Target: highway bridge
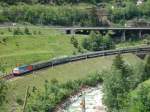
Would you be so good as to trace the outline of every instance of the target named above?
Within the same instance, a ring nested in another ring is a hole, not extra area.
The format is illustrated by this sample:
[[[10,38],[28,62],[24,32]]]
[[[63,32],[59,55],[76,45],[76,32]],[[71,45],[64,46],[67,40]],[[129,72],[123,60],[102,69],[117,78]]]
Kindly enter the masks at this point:
[[[150,34],[150,27],[65,27],[61,28],[56,28],[54,29],[60,30],[64,30],[66,34],[73,34],[71,35],[80,34],[88,34],[92,31],[97,31],[101,32],[105,31],[108,32],[110,30],[116,32],[121,32],[121,36],[120,36],[122,41],[125,41],[126,39],[126,35],[130,32],[134,34],[137,34],[140,39],[142,38],[144,34]]]
[[[150,27],[68,27],[56,26],[58,27],[54,26],[40,26],[36,27],[36,28],[47,29],[51,29],[64,31],[67,34],[73,34],[71,35],[80,34],[88,34],[92,31],[98,31],[103,34],[103,32],[108,32],[110,30],[117,33],[116,34],[115,36],[117,37],[117,35],[120,39],[121,36],[121,40],[124,41],[127,39],[127,35],[131,34],[135,34],[137,36],[141,39],[144,36],[142,35],[149,34],[150,34]],[[13,28],[17,28],[17,26],[1,26],[0,29],[5,28],[9,28],[9,27]],[[23,27],[33,28],[31,27],[35,28],[34,26],[21,26],[18,28],[25,28]],[[121,35],[118,35],[119,33]],[[128,37],[130,37],[129,35]]]

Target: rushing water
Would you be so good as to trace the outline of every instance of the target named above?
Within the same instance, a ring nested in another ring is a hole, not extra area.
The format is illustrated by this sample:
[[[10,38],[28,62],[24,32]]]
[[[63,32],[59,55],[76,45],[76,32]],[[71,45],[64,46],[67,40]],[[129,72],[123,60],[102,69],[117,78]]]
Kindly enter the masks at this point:
[[[100,86],[93,88],[89,88],[82,91],[82,95],[80,92],[78,95],[74,96],[71,98],[70,97],[70,101],[62,110],[62,108],[58,111],[56,112],[106,112],[105,107],[102,103],[102,99],[103,95],[102,90],[102,86]],[[85,102],[85,107],[85,111],[83,111],[84,109],[84,108],[81,107],[84,107],[84,106],[81,106],[81,102],[85,101],[83,102]]]

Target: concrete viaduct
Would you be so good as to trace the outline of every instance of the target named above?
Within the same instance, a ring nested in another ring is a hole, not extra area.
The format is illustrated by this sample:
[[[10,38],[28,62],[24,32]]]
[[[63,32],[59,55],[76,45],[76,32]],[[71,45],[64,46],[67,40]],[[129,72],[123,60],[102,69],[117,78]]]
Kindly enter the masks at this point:
[[[137,36],[140,38],[142,38],[144,34],[150,34],[150,27],[67,27],[65,28],[55,28],[57,29],[64,30],[66,34],[70,34],[74,35],[79,33],[80,34],[89,34],[91,30],[92,31],[101,31],[99,32],[103,31],[107,31],[111,30],[115,32],[119,31],[120,33],[121,31],[121,40],[123,41],[127,40],[126,39],[127,32],[131,31],[139,35]]]

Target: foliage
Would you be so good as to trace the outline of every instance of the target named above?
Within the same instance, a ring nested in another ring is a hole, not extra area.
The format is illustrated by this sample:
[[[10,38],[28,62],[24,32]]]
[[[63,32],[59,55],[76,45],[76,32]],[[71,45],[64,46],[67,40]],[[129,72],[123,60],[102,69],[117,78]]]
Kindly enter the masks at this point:
[[[114,48],[114,44],[109,33],[108,33],[103,36],[99,33],[93,32],[93,30],[90,34],[89,38],[85,38],[82,43],[83,48],[87,49],[88,50],[95,51],[106,50]]]
[[[15,29],[14,28],[13,35],[22,35],[23,33],[19,27]]]
[[[24,102],[21,98],[17,98],[16,101],[19,105],[23,105],[24,103]]]
[[[14,4],[16,4],[20,2],[23,2],[29,4],[41,3],[42,4],[54,4],[61,5],[66,3],[75,4],[84,2],[87,3],[95,4],[96,3],[102,2],[105,0],[2,0],[0,1],[11,5]]]
[[[138,6],[136,5],[136,1],[129,0],[121,1],[121,4],[124,4],[122,5],[118,5],[118,2],[115,0],[108,1],[100,0],[73,0],[6,0],[0,0],[11,5],[3,5],[2,6],[0,14],[0,22],[9,22],[7,21],[16,22],[28,22],[33,24],[56,25],[71,26],[75,25],[82,26],[100,26],[100,25],[104,26],[102,21],[99,21],[99,19],[103,20],[100,16],[100,18],[97,16],[101,13],[95,14],[95,8],[99,9],[98,4],[99,3],[107,2],[106,5],[106,10],[107,10],[109,14],[108,18],[111,24],[109,25],[113,25],[113,23],[120,26],[124,26],[127,20],[132,20],[135,18],[143,18],[149,20],[150,12],[150,7],[149,9],[150,2],[149,0],[145,1],[142,5]],[[83,6],[82,5],[80,9],[76,3],[82,3],[80,2],[88,3],[97,4],[97,7],[95,7],[91,8],[94,9],[94,13],[90,8],[87,8]],[[59,4],[57,5],[44,5],[42,4]],[[67,3],[76,4],[69,6],[65,4],[69,4]],[[12,5],[13,4],[17,4],[17,8],[16,5]],[[23,3],[18,3],[20,2],[25,2]]]
[[[31,34],[28,28],[27,27],[24,29],[24,33],[28,35],[30,35]]]
[[[77,39],[73,36],[71,38],[71,45],[72,43],[74,47],[77,48],[78,48],[78,44],[79,44]]]
[[[35,92],[32,92],[30,97],[29,98],[29,102],[27,106],[28,106],[27,111],[39,111],[37,112],[44,111],[49,111],[54,109],[57,104],[64,100],[72,94],[78,91],[80,87],[87,85],[88,86],[96,86],[98,82],[99,83],[102,82],[102,78],[100,74],[94,74],[96,75],[92,75],[87,79],[81,80],[69,81],[63,84],[58,83],[58,81],[54,80],[50,83],[47,81],[45,81],[45,90],[44,92],[36,90]]]
[[[114,60],[112,68],[110,72],[107,72],[107,73],[104,79],[104,102],[108,108],[109,111],[116,111],[138,112],[148,112],[149,110],[149,85],[147,86],[143,86],[141,85],[137,88],[139,89],[135,89],[139,84],[148,79],[149,79],[149,69],[150,71],[149,62],[149,56],[148,56],[145,64],[141,63],[142,64],[137,65],[133,68],[125,63],[120,55],[118,55]]]
[[[150,78],[150,54],[147,58],[146,63],[144,68],[144,72],[145,72],[143,76],[143,80],[148,80],[146,79]]]
[[[130,93],[129,105],[126,111],[131,112],[149,112],[150,110],[150,93],[149,95],[150,90],[150,86],[148,82],[149,82],[149,80],[139,85],[135,90]]]
[[[14,6],[16,5],[5,8],[4,7],[1,15],[9,19],[8,20],[8,21],[17,22],[28,22],[34,24],[42,24],[49,25],[49,24],[53,25],[57,25],[70,26],[75,24],[78,25],[82,25],[82,26],[86,25],[90,26],[88,25],[92,24],[92,21],[88,19],[90,16],[88,11],[84,10],[85,9],[79,10],[81,9],[74,6],[73,7],[69,6],[55,6],[38,5],[40,4],[29,6],[31,5],[20,4],[22,5]]]
[[[8,88],[6,82],[2,80],[0,80],[0,106],[2,106],[2,104],[6,101],[6,97]]]
[[[129,65],[126,65],[121,56],[119,54],[114,60],[112,68],[110,72],[108,72],[104,80],[104,101],[109,111],[121,111],[126,105],[128,95],[127,95],[131,88],[130,78],[132,75],[132,71],[129,67]]]

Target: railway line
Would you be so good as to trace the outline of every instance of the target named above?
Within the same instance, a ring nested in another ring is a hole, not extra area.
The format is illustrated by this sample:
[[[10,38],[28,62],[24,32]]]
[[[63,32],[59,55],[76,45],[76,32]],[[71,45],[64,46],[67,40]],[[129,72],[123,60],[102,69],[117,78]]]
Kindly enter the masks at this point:
[[[87,53],[74,56],[67,57],[61,58],[50,60],[44,62],[40,62],[32,64],[30,65],[33,66],[33,70],[29,72],[31,72],[36,71],[42,69],[42,68],[51,67],[58,65],[59,65],[71,62],[82,60],[86,59],[99,57],[112,55],[123,54],[129,53],[140,54],[145,54],[150,53],[150,46],[146,47],[132,48],[121,49],[117,50],[110,50],[100,51]],[[11,73],[7,75],[0,78],[0,79],[9,80],[15,77],[12,73]],[[23,75],[22,73],[21,75]]]

